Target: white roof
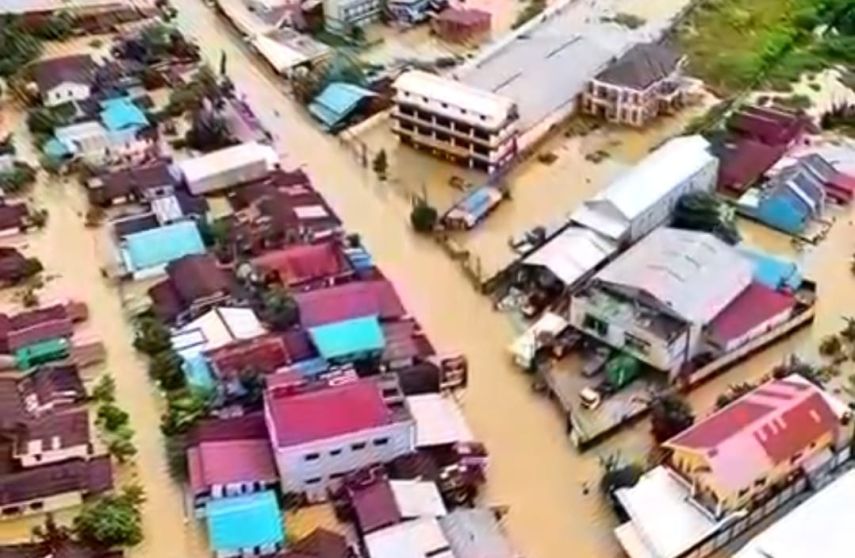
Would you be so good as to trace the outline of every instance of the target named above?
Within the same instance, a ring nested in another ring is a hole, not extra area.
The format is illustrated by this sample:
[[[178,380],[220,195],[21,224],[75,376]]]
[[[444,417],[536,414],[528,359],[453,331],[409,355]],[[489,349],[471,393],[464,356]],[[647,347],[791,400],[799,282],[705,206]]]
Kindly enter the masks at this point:
[[[458,508],[438,520],[445,534],[454,553],[455,558],[521,558],[520,554],[515,551],[502,530],[495,515],[491,510],[483,508],[468,509],[464,508]]]
[[[574,221],[587,225],[590,220],[602,220],[606,227],[613,228],[622,222],[627,226],[635,218],[664,198],[672,191],[680,186],[688,179],[709,165],[716,165],[718,160],[710,151],[710,143],[699,135],[673,138],[645,158],[638,164],[610,184],[606,189],[584,204],[572,217]],[[612,238],[616,238],[605,229],[604,234]],[[604,214],[601,216],[590,216],[591,212]]]
[[[416,447],[424,447],[474,441],[474,437],[457,403],[449,396],[438,394],[425,394],[414,396],[406,397],[406,404],[416,424]]]
[[[436,483],[430,481],[408,480],[390,480],[389,484],[397,505],[401,517],[407,519],[422,517],[440,517],[446,515],[447,511]]]
[[[370,558],[455,558],[449,547],[449,544],[436,519],[431,517],[426,517],[403,522],[365,535],[365,542]]]
[[[614,493],[630,518],[630,523],[626,523],[615,529],[616,536],[630,558],[674,558],[716,528],[716,521],[698,506],[690,502],[688,488],[682,484],[663,466],[658,466],[643,475],[634,487],[619,489]]]
[[[568,320],[557,314],[550,312],[545,312],[542,317],[521,335],[510,345],[509,350],[521,366],[527,366],[533,357],[537,346],[537,339],[540,334],[545,333],[550,333],[556,336],[563,331],[569,324]]]
[[[78,141],[99,136],[104,136],[108,133],[106,129],[99,121],[88,121],[57,128],[55,131],[55,137],[64,143]]]
[[[279,72],[285,72],[299,65],[322,58],[332,52],[328,46],[315,40],[308,36],[286,28],[272,31],[256,36],[253,42],[254,46],[265,59]]]
[[[827,486],[748,542],[744,547],[735,554],[733,558],[802,558],[814,556],[818,558],[848,558],[853,556],[853,544],[850,530],[855,521],[855,470],[846,473]]]
[[[393,84],[394,90],[407,92],[413,95],[425,97],[431,100],[447,104],[457,109],[463,109],[470,113],[487,117],[486,123],[492,127],[498,126],[507,118],[514,104],[512,100],[506,97],[462,83],[458,81],[419,70],[413,70],[402,73]]]
[[[617,251],[617,244],[586,228],[571,226],[566,229],[523,260],[523,264],[543,266],[548,269],[560,280],[566,285],[571,285],[592,271],[602,262]]]
[[[244,308],[218,307],[212,310],[174,332],[173,340],[173,347],[186,358],[203,351],[216,349],[235,341],[254,338],[267,333],[252,309]]]
[[[271,171],[278,161],[278,157],[272,146],[260,144],[256,142],[248,142],[224,148],[190,159],[178,162],[177,165],[185,179],[188,183],[195,182],[220,173],[232,168],[237,168],[261,160],[266,161]]]
[[[753,264],[735,248],[728,245],[709,233],[663,227],[655,230],[632,247],[596,275],[599,281],[644,292],[692,323],[707,324],[748,287],[752,280]]]

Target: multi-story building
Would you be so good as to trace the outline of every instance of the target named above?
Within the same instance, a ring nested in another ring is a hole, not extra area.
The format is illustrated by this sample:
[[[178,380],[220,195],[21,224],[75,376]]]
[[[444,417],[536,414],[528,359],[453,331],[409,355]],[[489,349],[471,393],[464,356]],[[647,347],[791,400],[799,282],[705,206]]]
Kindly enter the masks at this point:
[[[673,211],[681,196],[691,192],[712,192],[715,186],[718,169],[718,159],[711,153],[709,142],[699,135],[673,138],[645,158],[637,165],[614,181],[604,190],[585,202],[573,212],[571,217],[574,222],[598,233],[606,238],[621,244],[631,244],[671,219]]]
[[[379,20],[383,10],[383,2],[379,0],[324,0],[323,4],[325,27],[330,31],[340,33],[348,33],[354,29]]]
[[[303,494],[312,502],[326,499],[327,490],[347,473],[373,464],[389,462],[414,450],[415,429],[413,420],[404,407],[392,408],[383,399],[380,388],[373,380],[363,379],[336,385],[326,385],[307,387],[284,385],[270,387],[265,395],[265,415],[284,493]]]
[[[585,287],[574,294],[571,302],[570,323],[579,330],[611,346],[624,351],[658,369],[671,372],[672,378],[698,353],[704,339],[705,327],[752,284],[753,265],[736,250],[709,233],[665,228],[656,230],[600,271]]]
[[[419,149],[424,149],[458,164],[492,173],[508,165],[517,153],[517,122],[519,117],[516,104],[508,98],[449,79],[421,71],[410,71],[401,75],[394,83],[394,130],[401,142]]]
[[[583,109],[586,113],[601,117],[608,121],[635,126],[643,126],[660,114],[670,112],[681,105],[685,94],[680,74],[683,57],[662,44],[642,44],[634,47],[590,81],[583,95]]]

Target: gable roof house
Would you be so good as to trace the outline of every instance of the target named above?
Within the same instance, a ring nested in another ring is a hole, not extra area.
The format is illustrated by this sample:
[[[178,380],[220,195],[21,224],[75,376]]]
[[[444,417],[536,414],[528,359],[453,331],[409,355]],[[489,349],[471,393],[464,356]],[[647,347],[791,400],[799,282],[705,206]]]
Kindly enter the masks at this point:
[[[151,287],[148,292],[153,302],[155,314],[166,322],[182,324],[200,315],[215,306],[230,303],[232,296],[232,281],[228,273],[219,266],[215,258],[207,254],[189,254],[170,262],[166,266],[167,279]]]
[[[248,555],[273,555],[283,548],[285,537],[282,516],[276,496],[271,490],[237,496],[210,500],[206,505],[205,514],[207,521],[210,543],[216,558],[225,558]]]
[[[296,245],[265,253],[253,260],[254,265],[264,276],[274,278],[283,285],[291,289],[310,289],[314,287],[334,284],[338,280],[343,279],[353,274],[353,270],[339,245],[335,241],[316,244]]]
[[[28,225],[30,214],[28,206],[24,203],[10,203],[0,200],[0,237],[14,235],[25,231]]]
[[[14,285],[26,278],[34,270],[41,267],[40,261],[36,258],[27,258],[16,248],[4,246],[0,246],[0,284]]]
[[[632,247],[594,276],[592,280],[572,297],[570,323],[576,328],[661,370],[671,371],[672,377],[702,348],[702,330],[752,283],[753,267],[750,261],[736,250],[709,233],[667,228],[659,228]]]
[[[0,313],[0,352],[12,352],[39,342],[62,337],[66,338],[72,336],[74,318],[65,305],[57,304],[26,311],[11,315]]]
[[[388,280],[382,279],[354,282],[307,292],[297,293],[293,296],[299,308],[301,324],[306,328],[319,326],[340,321],[376,315],[381,320],[394,320],[404,317],[407,313],[393,285]]]
[[[181,221],[171,224],[120,236],[119,247],[122,267],[125,272],[135,279],[139,279],[157,276],[165,271],[169,263],[188,255],[205,253],[205,247],[197,225],[192,221]]]
[[[684,92],[680,71],[684,57],[663,44],[649,43],[636,45],[590,81],[583,95],[583,108],[586,113],[605,118],[609,121],[636,126],[643,126],[660,114],[670,112],[682,105]]]
[[[718,159],[710,152],[710,144],[702,136],[681,136],[670,140],[646,157],[637,165],[614,181],[603,191],[584,203],[570,215],[572,221],[620,244],[632,244],[670,219],[674,208],[682,195],[692,192],[713,190],[718,170]]]
[[[317,528],[308,535],[290,544],[288,550],[282,558],[353,558],[353,554],[345,537],[337,533],[321,528]]]
[[[91,55],[73,55],[42,60],[34,64],[33,69],[34,78],[39,90],[44,105],[50,107],[73,101],[83,101],[90,97],[97,65]]]
[[[173,193],[178,182],[170,170],[169,164],[163,161],[102,173],[90,179],[86,183],[89,202],[94,205],[106,206],[140,200],[148,200]]]

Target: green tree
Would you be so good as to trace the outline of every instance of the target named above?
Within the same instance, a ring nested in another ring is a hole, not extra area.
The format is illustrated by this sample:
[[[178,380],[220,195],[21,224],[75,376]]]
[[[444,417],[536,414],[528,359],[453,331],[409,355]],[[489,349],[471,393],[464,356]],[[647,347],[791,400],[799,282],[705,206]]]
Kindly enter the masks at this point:
[[[382,181],[386,180],[388,168],[388,162],[387,155],[385,149],[381,149],[377,154],[373,160],[372,167],[374,171],[378,177],[378,179]]]
[[[841,330],[840,335],[846,342],[850,343],[855,343],[855,318],[849,317],[844,317],[845,327]]]
[[[816,367],[794,355],[790,355],[788,359],[773,368],[772,374],[775,379],[782,379],[794,374],[800,375],[810,382],[820,387],[822,386],[821,378]]]
[[[73,532],[70,528],[57,524],[52,513],[48,513],[43,524],[34,526],[32,530],[33,538],[44,546],[50,555],[54,555],[64,549],[72,539]]]
[[[76,23],[75,19],[71,14],[66,11],[59,11],[33,29],[33,35],[39,39],[61,41],[70,37]]]
[[[113,403],[109,402],[102,405],[98,408],[97,415],[97,421],[107,432],[115,432],[129,423],[129,416],[127,412],[121,409]]]
[[[838,357],[841,353],[843,349],[843,344],[839,336],[835,335],[828,335],[822,339],[819,345],[819,351],[822,356],[831,357]]]
[[[735,244],[741,240],[727,207],[714,195],[707,192],[701,191],[697,192],[691,192],[680,197],[675,207],[672,226],[679,228],[713,233],[722,240],[730,244]]]
[[[265,320],[275,329],[281,331],[287,330],[299,321],[299,311],[296,302],[289,292],[283,288],[279,287],[275,287],[267,290],[262,294],[263,312]]]
[[[24,163],[16,162],[13,167],[12,170],[0,173],[0,188],[7,194],[17,194],[22,192],[34,184],[36,180],[36,169]]]
[[[0,15],[0,77],[6,78],[12,76],[38,57],[42,50],[42,44],[38,39],[24,29],[22,17],[14,15]]]
[[[756,386],[749,382],[744,382],[735,384],[729,386],[726,392],[720,395],[717,399],[715,405],[715,409],[720,409],[728,405],[753,390]]]
[[[158,382],[161,388],[167,391],[171,391],[183,388],[186,382],[182,367],[182,361],[179,355],[174,351],[170,349],[156,354],[151,357],[149,364],[149,373],[151,378]]]
[[[165,436],[173,436],[186,433],[194,424],[209,414],[212,402],[209,394],[195,390],[184,389],[167,395],[167,410],[161,419],[161,429]]]
[[[439,217],[436,209],[425,202],[421,200],[416,203],[411,211],[410,218],[411,224],[416,231],[422,233],[428,233],[433,231],[436,226]]]
[[[208,152],[230,146],[236,143],[230,132],[225,119],[215,111],[206,109],[201,109],[194,112],[191,125],[185,137],[188,146],[199,151]]]
[[[600,457],[599,461],[602,472],[599,487],[602,494],[610,497],[617,489],[634,486],[638,481],[643,473],[643,469],[639,465],[631,463],[626,465],[622,463],[619,455],[613,454],[604,458]]]
[[[124,425],[115,432],[110,435],[107,441],[107,448],[110,454],[117,459],[120,464],[124,464],[131,460],[137,453],[137,449],[133,442],[134,433],[133,429],[126,425]]]
[[[85,505],[79,515],[74,519],[73,526],[74,531],[81,541],[93,546],[109,548],[123,546],[134,546],[140,543],[143,537],[140,508],[143,502],[142,491],[137,487],[128,487],[122,494],[103,496],[96,501]]]
[[[27,258],[24,264],[24,267],[22,271],[22,276],[26,279],[30,278],[42,272],[44,269],[42,264],[38,258]]]
[[[55,128],[64,124],[63,120],[52,109],[48,108],[39,107],[33,109],[28,113],[27,120],[27,127],[33,134],[48,135],[52,135]]]
[[[652,432],[654,439],[660,444],[678,434],[694,424],[695,417],[688,403],[681,397],[675,393],[665,393],[655,396],[650,405]]]
[[[160,320],[150,317],[144,317],[138,320],[134,346],[137,350],[151,356],[155,354],[161,353],[171,348],[171,336],[169,331]]]
[[[111,403],[115,401],[116,385],[115,380],[111,374],[104,374],[99,380],[92,390],[92,398],[96,401],[102,403]]]

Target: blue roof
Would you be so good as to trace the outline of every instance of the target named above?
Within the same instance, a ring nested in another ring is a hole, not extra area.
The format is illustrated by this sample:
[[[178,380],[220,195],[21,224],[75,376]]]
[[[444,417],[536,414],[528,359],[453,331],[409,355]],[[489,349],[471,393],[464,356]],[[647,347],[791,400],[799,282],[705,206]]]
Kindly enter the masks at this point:
[[[308,377],[318,376],[328,371],[329,369],[329,364],[324,357],[316,357],[297,362],[291,365],[290,369],[299,373],[300,375]]]
[[[100,114],[102,122],[107,129],[111,131],[116,131],[131,128],[142,128],[148,126],[149,123],[143,111],[138,107],[129,99],[125,97],[121,98],[106,100],[101,103],[102,110]]]
[[[71,153],[66,144],[56,138],[51,138],[43,145],[43,151],[49,156],[60,159],[72,154]]]
[[[195,222],[189,221],[182,221],[176,223],[131,234],[124,237],[123,257],[129,272],[164,265],[185,255],[205,253],[205,247]]]
[[[385,347],[385,341],[382,329],[376,316],[369,316],[336,322],[316,327],[309,328],[309,333],[321,356],[327,359],[332,359],[360,353],[382,351]]]
[[[205,357],[200,354],[198,354],[189,358],[184,361],[182,367],[189,385],[200,389],[209,390],[214,388],[214,382],[211,369]]]
[[[480,221],[490,210],[495,205],[494,192],[494,187],[489,185],[484,185],[473,189],[466,193],[466,195],[455,204],[455,208],[465,212],[473,217],[475,221]]]
[[[801,285],[803,278],[801,271],[796,263],[753,249],[742,246],[738,248],[742,254],[751,260],[754,268],[754,280],[772,289],[777,289],[783,286],[795,290]]]
[[[332,82],[308,105],[309,112],[324,125],[325,130],[333,130],[343,122],[358,106],[361,101],[376,94],[371,91],[358,86],[342,82]]]
[[[251,549],[256,546],[268,546],[284,542],[284,530],[282,516],[276,498],[272,490],[240,496],[210,500],[206,505],[206,515],[211,545],[215,551],[238,551],[242,549]]]

